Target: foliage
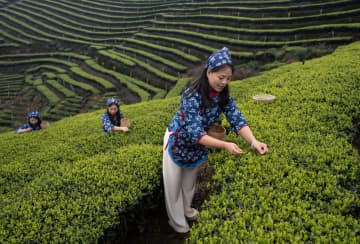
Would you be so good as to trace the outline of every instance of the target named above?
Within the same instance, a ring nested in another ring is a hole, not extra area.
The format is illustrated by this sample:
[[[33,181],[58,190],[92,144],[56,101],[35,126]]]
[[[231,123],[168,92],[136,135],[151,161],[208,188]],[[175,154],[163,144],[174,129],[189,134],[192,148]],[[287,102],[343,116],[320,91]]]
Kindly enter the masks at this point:
[[[55,2],[50,0],[36,1],[27,0],[21,1],[3,1],[1,16],[0,45],[1,52],[0,63],[1,73],[16,73],[28,70],[31,74],[45,71],[41,68],[32,72],[32,67],[50,65],[66,71],[56,72],[67,75],[78,84],[74,89],[69,83],[63,85],[82,97],[83,111],[91,107],[101,99],[99,95],[112,91],[121,91],[125,103],[165,97],[167,92],[172,89],[180,77],[188,76],[213,51],[226,45],[231,49],[235,65],[256,61],[267,66],[255,70],[244,70],[239,77],[251,76],[259,70],[274,68],[277,64],[268,65],[260,60],[263,56],[254,54],[269,48],[280,48],[284,45],[301,45],[313,51],[306,53],[290,52],[299,55],[298,59],[322,55],[323,53],[308,47],[319,43],[334,47],[358,38],[359,22],[357,17],[359,12],[358,6],[351,0],[328,1],[315,3],[283,0],[275,1],[257,1],[205,1],[121,1],[113,2],[85,1],[77,2],[66,0]],[[112,70],[131,77],[117,83],[106,73],[90,70],[91,67],[84,64],[85,60],[99,64],[102,68]],[[17,95],[26,91],[27,97],[35,96],[38,91],[26,83],[24,89],[19,89]],[[78,89],[80,83],[90,82],[98,90],[95,94],[91,89]],[[19,106],[18,98],[11,97],[8,101]],[[284,64],[295,60],[292,56],[284,60],[278,60]],[[92,81],[83,76],[83,72],[92,74]],[[41,102],[40,110],[45,109],[46,103]],[[118,55],[120,48],[126,56]],[[15,116],[15,123],[19,122],[20,116]],[[69,63],[77,67],[70,70]],[[44,86],[52,89],[45,81]],[[127,56],[133,58],[127,61]]]
[[[103,235],[104,230],[116,224],[123,224],[118,215],[139,204],[142,198],[159,188],[161,180],[161,170],[162,140],[166,125],[174,113],[178,103],[177,98],[166,102],[156,101],[134,105],[125,105],[120,107],[125,116],[131,119],[132,124],[131,131],[127,133],[115,133],[105,134],[101,133],[101,115],[105,110],[98,111],[67,118],[51,124],[49,129],[37,132],[18,135],[11,133],[0,134],[1,139],[0,188],[1,195],[0,210],[0,242],[47,242],[55,240],[59,242],[75,243],[82,242],[94,242]],[[152,109],[161,106],[161,110]]]
[[[307,46],[319,43],[335,46],[359,38],[359,7],[350,0],[311,2],[282,0],[260,1],[147,1],[143,0],[121,1],[50,1],[10,1],[0,0],[1,9],[0,52],[0,69],[1,126],[11,124],[11,117],[18,107],[11,104],[19,98],[32,102],[37,87],[47,98],[53,107],[46,106],[41,114],[57,119],[100,106],[101,110],[66,118],[58,122],[53,122],[47,130],[16,135],[12,132],[0,134],[0,243],[96,243],[106,230],[115,225],[125,224],[121,215],[134,208],[142,208],[147,195],[156,194],[161,183],[161,148],[165,128],[178,108],[181,89],[188,81],[184,76],[189,75],[214,50],[229,44],[236,67],[257,67],[267,48],[284,48],[301,59],[310,53],[318,56],[324,53]],[[193,243],[280,242],[359,242],[359,156],[350,143],[359,130],[359,43],[341,49],[326,58],[281,67],[258,77],[231,83],[232,93],[258,138],[268,143],[271,152],[261,158],[231,132],[227,139],[237,143],[249,152],[240,158],[235,158],[222,152],[211,154],[211,163],[215,165],[216,171],[211,187],[214,193],[202,208],[199,223],[193,227],[189,241]],[[131,101],[164,98],[168,89],[170,98],[132,105],[121,105],[121,111],[133,122],[129,133],[102,133],[100,118],[105,109],[104,96],[129,93]],[[267,105],[254,104],[251,97],[258,93],[271,93],[277,96],[275,103]],[[2,79],[10,72],[22,75],[14,80]],[[287,55],[278,49],[273,54],[279,58]],[[13,93],[14,100],[7,100],[18,87],[20,93]],[[20,48],[27,54],[17,54]],[[126,50],[125,54],[115,51],[120,49]],[[31,52],[40,49],[40,53]]]
[[[47,84],[48,83],[57,90],[63,94],[67,97],[73,97],[77,95],[72,91],[68,89],[61,85],[58,81],[54,80],[47,80]]]
[[[114,85],[109,81],[103,78],[95,76],[86,72],[80,68],[78,67],[72,67],[71,70],[73,73],[85,79],[95,82],[95,83],[100,85],[108,90],[110,90],[115,89]]]
[[[157,77],[165,80],[166,81],[170,81],[174,82],[178,79],[177,78],[158,69],[145,62],[142,61],[136,58],[128,56],[129,55],[118,53],[120,52],[115,52],[120,56],[125,57],[125,59],[129,60],[135,63],[141,67],[142,68],[157,76]]]
[[[247,94],[240,92],[241,83],[235,83],[230,87],[235,97],[246,96],[245,100],[249,100],[257,93],[270,93],[278,98],[273,104],[263,105],[251,103],[242,104],[241,109],[245,114],[258,139],[267,143],[270,149],[269,154],[261,157],[236,137],[230,135],[228,139],[240,144],[248,153],[240,158],[235,158],[224,153],[212,155],[211,160],[217,170],[212,183],[213,194],[202,208],[199,222],[191,231],[190,243],[282,242],[344,242],[355,243],[359,241],[359,213],[360,203],[359,194],[360,186],[359,177],[360,171],[359,154],[351,145],[354,125],[352,120],[360,111],[360,88],[358,82],[360,76],[359,65],[360,42],[338,50],[334,54],[302,64],[294,63],[242,82],[263,84],[248,90]]]
[[[137,80],[117,72],[103,67],[91,60],[86,60],[86,64],[93,69],[102,73],[107,74],[115,78],[120,82],[125,84],[130,90],[138,94],[141,99],[141,101],[145,101],[149,100],[150,94],[138,86],[143,86],[151,90],[156,92],[160,90],[161,89],[156,88]]]
[[[57,164],[53,162],[44,162],[39,166],[44,171],[42,175],[30,182],[22,189],[12,194],[7,194],[1,203],[1,221],[0,242],[16,243],[31,242],[49,242],[54,241],[64,243],[95,242],[102,234],[104,230],[115,224],[119,224],[119,213],[123,213],[128,207],[136,204],[146,193],[152,192],[160,183],[161,147],[149,145],[123,147],[105,154],[101,154],[71,163]]]
[[[268,155],[260,157],[231,132],[226,139],[237,143],[249,153],[238,159],[223,152],[211,154],[211,163],[215,165],[216,172],[211,186],[213,190],[212,196],[202,207],[198,224],[193,226],[189,243],[210,243],[265,242],[269,240],[276,242],[335,242],[339,241],[358,242],[359,176],[359,155],[350,145],[353,126],[352,117],[360,112],[358,80],[360,76],[358,65],[360,44],[356,43],[345,48],[341,48],[332,55],[303,64],[294,63],[249,79],[231,83],[231,91],[246,116],[258,139],[268,143],[270,150]],[[124,115],[132,121],[131,132],[101,134],[100,118],[105,109],[64,119],[51,125],[50,129],[15,136],[12,132],[0,134],[1,157],[0,172],[0,187],[2,199],[0,203],[0,242],[44,242],[55,240],[62,242],[96,242],[107,228],[125,221],[118,215],[140,204],[145,194],[155,194],[161,181],[161,146],[166,126],[178,108],[179,96],[171,98],[121,106]],[[259,92],[275,94],[278,99],[272,104],[264,105],[252,103],[251,96]]]
[[[111,59],[121,63],[124,65],[132,67],[135,66],[135,63],[126,58],[125,56],[120,54],[121,53],[117,53],[112,50],[100,50],[99,53],[107,57],[111,58]]]
[[[96,94],[97,93],[99,93],[99,90],[92,86],[86,83],[80,82],[73,79],[68,75],[66,74],[61,74],[57,76],[59,77],[59,79],[69,84],[80,88],[86,91],[89,91]]]
[[[188,78],[182,78],[178,80],[176,84],[167,94],[166,98],[168,98],[181,95],[181,94],[183,90],[189,82],[191,80]]]
[[[192,62],[198,62],[202,61],[197,57],[186,53],[178,49],[165,47],[163,46],[153,44],[148,42],[130,38],[126,38],[125,41],[131,43],[135,43],[143,46],[150,47],[157,50],[165,51],[171,53],[172,53],[181,57]]]
[[[271,29],[256,29],[240,28],[231,26],[213,25],[194,22],[185,22],[179,21],[173,22],[167,21],[153,20],[152,23],[159,25],[183,27],[190,27],[205,30],[209,30],[226,31],[231,33],[244,34],[248,35],[253,34],[259,35],[260,34],[264,35],[265,34],[281,34],[282,36],[286,36],[290,34],[301,33],[307,31],[311,31],[313,32],[327,30],[332,31],[330,30],[339,31],[349,29],[359,30],[360,26],[360,23],[342,23],[338,24],[334,23],[325,24],[300,27],[291,28]]]

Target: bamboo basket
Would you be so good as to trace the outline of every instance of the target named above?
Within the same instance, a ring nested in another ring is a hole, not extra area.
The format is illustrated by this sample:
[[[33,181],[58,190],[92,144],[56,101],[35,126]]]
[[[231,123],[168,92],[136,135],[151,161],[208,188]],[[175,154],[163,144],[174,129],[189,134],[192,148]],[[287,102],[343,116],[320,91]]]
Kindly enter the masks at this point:
[[[275,101],[276,97],[270,94],[260,94],[253,96],[253,99],[255,103],[271,103]]]
[[[130,128],[131,124],[130,120],[127,118],[122,118],[121,121],[120,126],[125,127],[126,127]]]
[[[50,123],[47,121],[42,121],[41,125],[41,129],[46,129],[50,127]]]
[[[211,126],[207,133],[207,135],[208,135],[217,139],[222,140],[225,138],[226,134],[226,129],[222,126],[218,124],[215,124]]]

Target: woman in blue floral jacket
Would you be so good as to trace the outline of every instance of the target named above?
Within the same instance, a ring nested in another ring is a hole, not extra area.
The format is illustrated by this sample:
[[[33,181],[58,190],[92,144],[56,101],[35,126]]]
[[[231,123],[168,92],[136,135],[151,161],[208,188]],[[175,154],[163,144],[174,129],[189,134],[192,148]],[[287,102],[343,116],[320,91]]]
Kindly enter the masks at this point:
[[[104,132],[119,131],[127,132],[129,127],[121,126],[121,119],[123,118],[123,114],[120,110],[119,101],[114,98],[109,98],[107,101],[107,110],[102,116],[102,128]]]
[[[28,122],[24,124],[20,127],[15,130],[15,133],[19,134],[22,133],[28,132],[41,130],[41,124],[42,122],[40,118],[40,113],[36,111],[32,111],[34,112],[30,112],[27,114]]]
[[[190,229],[187,221],[192,221],[196,220],[198,211],[190,206],[195,192],[196,179],[198,166],[207,160],[208,147],[224,149],[231,154],[240,156],[243,152],[235,143],[227,142],[208,136],[207,131],[212,125],[218,121],[221,113],[224,113],[231,126],[233,131],[244,138],[251,146],[261,154],[265,154],[268,150],[267,145],[256,140],[243,115],[238,109],[234,100],[229,94],[228,84],[232,78],[233,68],[229,49],[225,47],[213,53],[208,59],[203,72],[199,79],[192,83],[183,93],[181,98],[180,107],[175,116],[170,123],[164,137],[163,170],[165,201],[170,225],[176,232],[185,233]]]

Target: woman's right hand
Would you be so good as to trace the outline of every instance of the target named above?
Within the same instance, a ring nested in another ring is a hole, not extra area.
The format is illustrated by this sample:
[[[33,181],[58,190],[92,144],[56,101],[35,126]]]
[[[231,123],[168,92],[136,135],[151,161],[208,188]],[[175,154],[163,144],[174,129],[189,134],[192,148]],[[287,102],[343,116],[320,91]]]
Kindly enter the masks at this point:
[[[123,132],[128,132],[129,128],[124,126],[122,127],[120,127]]]
[[[236,156],[246,153],[241,149],[234,143],[230,142],[226,142],[225,146],[225,150],[229,152],[231,154]]]

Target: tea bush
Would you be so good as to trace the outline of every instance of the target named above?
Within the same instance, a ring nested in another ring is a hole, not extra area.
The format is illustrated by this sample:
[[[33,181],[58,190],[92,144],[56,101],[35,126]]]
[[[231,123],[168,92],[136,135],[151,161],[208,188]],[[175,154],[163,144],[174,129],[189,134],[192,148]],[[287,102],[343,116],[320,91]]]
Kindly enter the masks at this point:
[[[210,185],[212,192],[210,199],[202,205],[198,223],[191,229],[190,243],[286,242],[340,242],[355,243],[359,241],[359,184],[360,174],[358,153],[351,144],[357,128],[356,119],[360,113],[359,66],[360,42],[340,48],[333,54],[301,64],[293,63],[249,79],[232,82],[230,88],[232,93],[258,139],[268,143],[270,152],[264,156],[259,156],[240,138],[231,133],[225,139],[237,143],[248,152],[240,157],[230,156],[224,152],[215,152],[210,155],[210,163],[214,165],[216,173]],[[42,242],[93,243],[102,238],[107,229],[124,224],[121,214],[141,204],[146,195],[157,194],[161,181],[161,167],[162,141],[166,126],[178,108],[180,99],[176,97],[130,105],[122,105],[121,110],[131,121],[131,130],[127,133],[113,133],[105,134],[101,132],[101,115],[106,109],[66,118],[41,131],[16,135],[9,133],[0,133],[0,242],[17,243]],[[278,97],[273,104],[254,104],[251,97],[259,93],[270,93]],[[224,127],[229,127],[223,118]]]
[[[231,85],[232,94],[244,97],[248,100],[257,93],[270,93],[278,98],[273,104],[259,104],[247,103],[241,104],[241,109],[246,115],[258,139],[268,143],[269,153],[265,156],[259,156],[240,139],[231,134],[228,139],[238,143],[249,152],[237,159],[224,153],[212,155],[211,161],[215,166],[216,173],[211,184],[213,195],[202,207],[199,223],[193,226],[189,243],[289,242],[338,242],[355,243],[359,241],[359,213],[360,207],[359,190],[360,162],[358,151],[351,146],[354,125],[353,120],[360,112],[360,89],[358,81],[360,77],[359,63],[360,59],[360,42],[339,49],[334,54],[318,59],[312,60],[305,64],[294,63],[242,82],[262,84],[244,94],[240,92],[241,82]]]

